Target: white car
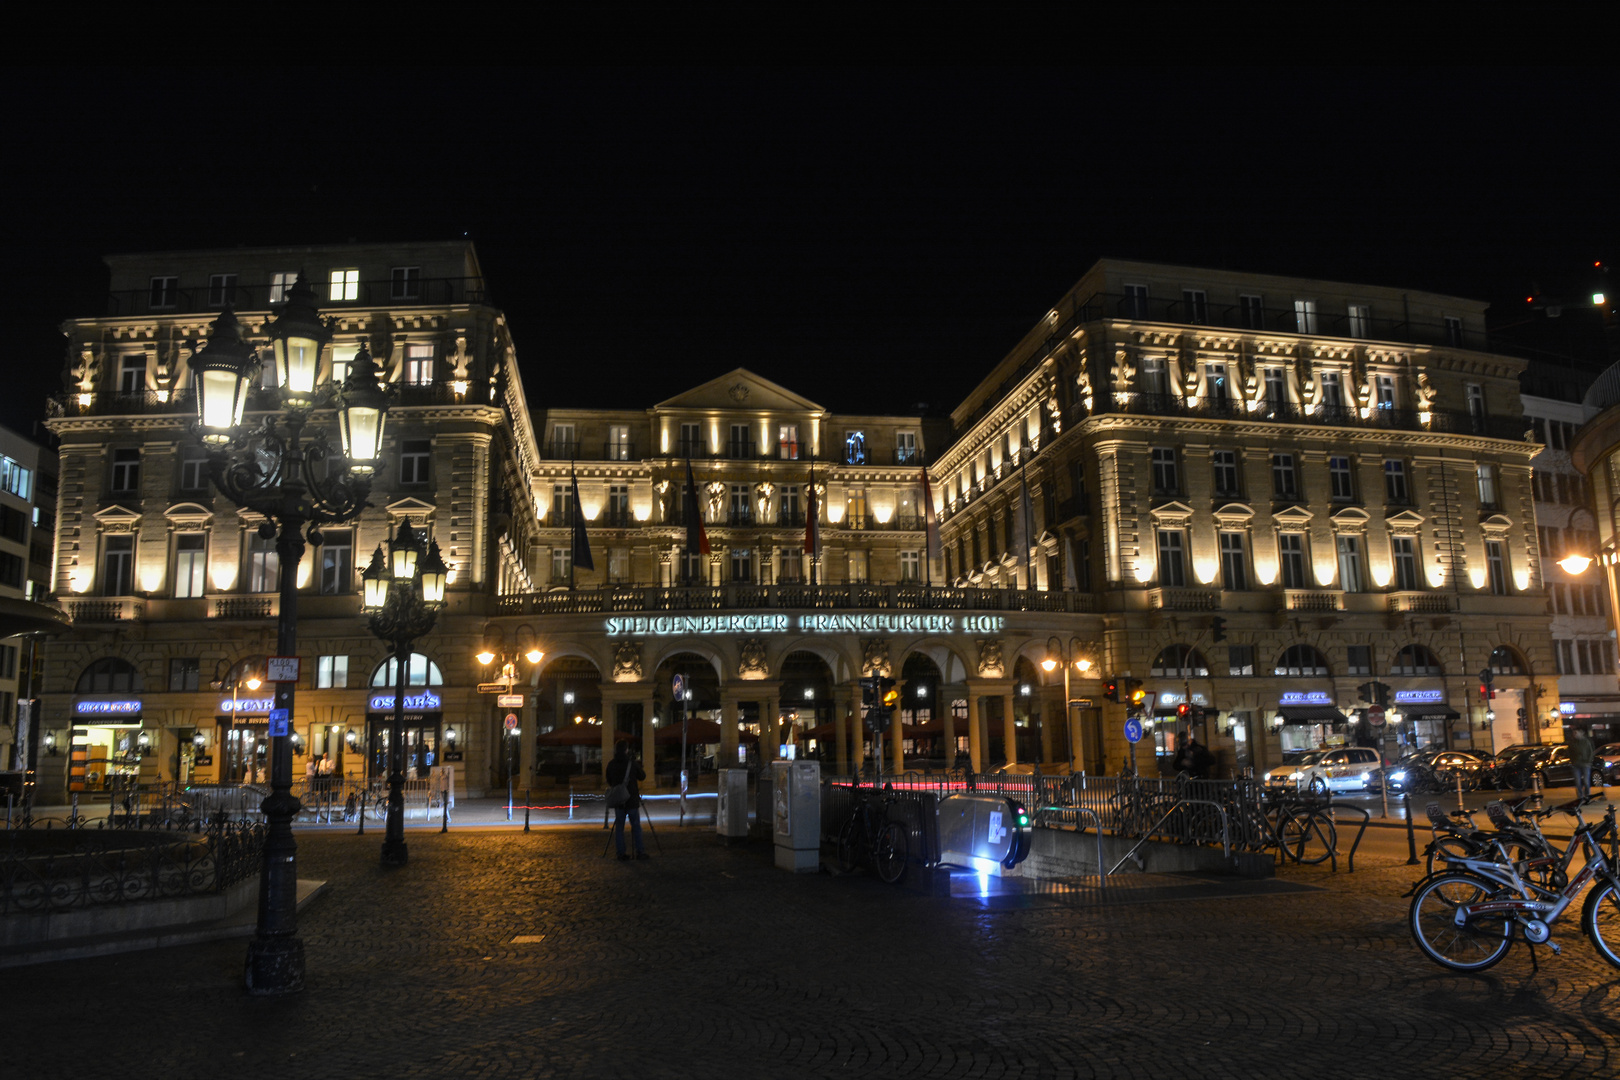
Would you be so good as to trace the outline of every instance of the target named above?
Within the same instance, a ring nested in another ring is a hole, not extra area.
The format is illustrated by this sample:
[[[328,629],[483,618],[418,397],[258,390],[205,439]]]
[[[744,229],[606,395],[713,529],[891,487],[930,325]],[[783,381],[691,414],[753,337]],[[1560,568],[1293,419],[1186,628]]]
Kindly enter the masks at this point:
[[[1312,752],[1304,755],[1298,762],[1273,769],[1266,774],[1265,782],[1268,787],[1294,788],[1307,791],[1356,791],[1367,790],[1378,782],[1381,765],[1377,751],[1369,748],[1356,747]]]

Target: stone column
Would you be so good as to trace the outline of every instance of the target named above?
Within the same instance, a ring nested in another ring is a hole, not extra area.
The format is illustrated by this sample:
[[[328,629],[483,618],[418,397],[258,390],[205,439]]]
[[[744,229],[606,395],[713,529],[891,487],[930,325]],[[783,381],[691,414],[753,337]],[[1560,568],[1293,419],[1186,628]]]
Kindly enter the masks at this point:
[[[1062,689],[1060,684],[1057,688],[1045,687],[1039,699],[1041,703],[1040,736],[1042,762],[1048,764],[1054,763],[1054,754],[1059,743],[1056,736],[1058,722],[1064,715],[1061,705]]]
[[[617,710],[615,702],[604,694],[602,702],[602,711],[600,733],[602,756],[601,770],[605,782],[607,765],[614,755],[614,742],[616,731]]]
[[[739,738],[739,712],[738,701],[730,692],[722,691],[721,749],[717,767],[726,768],[737,768],[737,750]]]
[[[889,735],[892,744],[891,757],[891,768],[897,774],[905,771],[904,754],[904,736],[900,709],[889,710],[891,718],[891,723]]]
[[[984,730],[980,713],[980,700],[975,688],[970,685],[967,692],[969,748],[971,769],[976,773],[982,772],[985,764],[985,741],[983,735]]]
[[[763,737],[766,741],[765,752],[761,760],[767,763],[775,760],[780,756],[779,749],[781,741],[781,718],[778,698],[773,694],[769,696],[762,696],[758,701],[762,715],[762,727]]]
[[[1004,691],[1001,696],[1003,704],[1003,725],[1006,760],[1009,765],[1017,763],[1017,732],[1015,714],[1015,697],[1013,693]]]
[[[940,712],[942,727],[942,747],[945,769],[949,770],[954,766],[956,755],[956,729],[954,712],[951,706],[955,696],[941,687],[936,707]]]

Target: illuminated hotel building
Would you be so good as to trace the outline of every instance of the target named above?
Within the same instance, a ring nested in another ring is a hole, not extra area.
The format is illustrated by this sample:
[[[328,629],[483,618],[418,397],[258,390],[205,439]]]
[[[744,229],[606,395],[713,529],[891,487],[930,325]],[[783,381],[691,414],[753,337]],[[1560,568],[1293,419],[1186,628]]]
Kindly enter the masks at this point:
[[[359,611],[354,566],[402,520],[428,528],[454,568],[447,609],[413,665],[412,762],[450,759],[466,792],[531,782],[592,770],[619,732],[637,741],[655,779],[673,778],[679,718],[697,718],[710,764],[812,753],[841,770],[872,751],[859,719],[864,674],[897,679],[903,728],[884,748],[891,765],[1012,764],[1117,771],[1126,760],[1125,705],[1105,700],[1106,679],[1138,679],[1161,715],[1188,697],[1213,712],[1203,731],[1226,769],[1274,764],[1285,750],[1348,739],[1490,747],[1478,671],[1529,702],[1531,738],[1558,695],[1532,492],[1516,360],[1486,348],[1482,303],[1393,289],[1103,260],[1091,269],[947,418],[844,414],[741,368],[659,403],[528,410],[517,374],[518,355],[467,244],[188,253],[114,258],[110,313],[69,323],[68,385],[49,422],[61,439],[62,491],[55,588],[77,631],[50,647],[44,720],[78,746],[108,710],[152,747],[131,765],[143,779],[240,779],[254,775],[264,719],[246,683],[272,645],[275,604],[252,519],[212,492],[196,462],[185,346],[231,301],[257,343],[291,274],[302,269],[322,286],[321,312],[339,321],[325,370],[340,369],[363,338],[400,394],[388,420],[388,462],[362,518],[307,555],[298,635],[305,673],[293,722],[301,752],[331,754],[341,776],[375,772],[386,664]],[[484,692],[508,662],[521,706]],[[1163,721],[1137,750],[1170,750],[1177,725]],[[929,558],[925,492],[938,510],[941,547]],[[576,514],[588,536],[593,568],[574,565]],[[692,511],[701,516],[709,553],[687,551]],[[56,787],[95,788],[62,757]],[[1367,693],[1386,695],[1385,724],[1364,718]],[[1069,708],[1054,659],[1072,661]],[[812,506],[816,552],[805,552]]]

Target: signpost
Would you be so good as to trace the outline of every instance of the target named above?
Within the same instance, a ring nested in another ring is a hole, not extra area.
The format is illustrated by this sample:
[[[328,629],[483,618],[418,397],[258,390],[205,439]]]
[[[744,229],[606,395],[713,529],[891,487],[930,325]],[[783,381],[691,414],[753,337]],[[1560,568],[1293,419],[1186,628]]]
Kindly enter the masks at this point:
[[[272,656],[267,658],[267,680],[273,683],[295,683],[299,681],[300,658],[295,656]]]
[[[1124,732],[1129,744],[1129,748],[1131,764],[1131,772],[1134,777],[1137,771],[1136,760],[1136,745],[1140,740],[1143,734],[1142,723],[1138,717],[1128,717],[1124,727]]]
[[[505,728],[508,732],[512,732],[516,730],[518,723],[518,716],[514,713],[507,713],[504,719],[504,724]]]
[[[497,697],[497,706],[500,708],[510,708],[521,709],[525,703],[525,695],[521,694],[502,694]]]

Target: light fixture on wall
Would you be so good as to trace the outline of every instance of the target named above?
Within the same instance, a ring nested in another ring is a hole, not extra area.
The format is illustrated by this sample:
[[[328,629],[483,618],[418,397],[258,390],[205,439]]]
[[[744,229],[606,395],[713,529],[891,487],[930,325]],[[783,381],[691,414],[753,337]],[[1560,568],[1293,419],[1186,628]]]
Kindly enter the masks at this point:
[[[43,739],[47,754],[51,756],[56,756],[58,752],[57,737],[55,732],[49,730],[44,733]]]

